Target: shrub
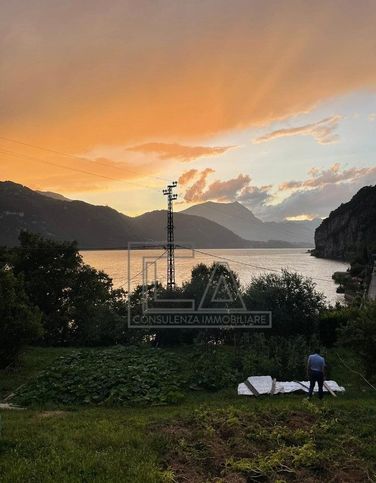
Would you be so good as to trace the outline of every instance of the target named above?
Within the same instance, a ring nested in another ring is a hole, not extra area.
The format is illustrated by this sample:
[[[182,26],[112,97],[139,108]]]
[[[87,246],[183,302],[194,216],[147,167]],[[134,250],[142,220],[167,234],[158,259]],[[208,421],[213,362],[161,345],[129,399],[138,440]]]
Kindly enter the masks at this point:
[[[291,337],[287,338],[276,336],[267,337],[261,333],[254,335],[251,340],[235,348],[213,345],[200,348],[193,352],[192,359],[192,373],[191,380],[192,384],[208,390],[217,390],[227,387],[234,387],[240,382],[250,376],[261,375],[270,375],[280,380],[289,380],[304,379],[306,370],[306,360],[313,347],[317,342],[314,337],[310,342],[302,336]]]
[[[278,336],[267,337],[263,334],[255,334],[247,347],[243,347],[241,351],[243,377],[247,377],[251,375],[270,375],[280,380],[293,380],[305,378],[306,359],[312,348],[316,343],[315,339],[308,341],[302,336],[291,337],[287,338]]]
[[[191,381],[192,385],[196,385],[204,389],[211,390],[217,390],[234,385],[239,380],[239,373],[236,369],[235,364],[234,354],[225,350],[223,347],[209,346],[208,347],[196,350],[193,354],[192,361],[192,372]]]
[[[362,360],[367,376],[376,381],[376,359],[375,355],[376,341],[376,302],[372,302],[367,304],[364,308],[360,309],[356,315],[348,321],[348,323],[339,331],[340,335],[340,342],[344,345],[350,347],[356,351]]]
[[[327,347],[331,347],[337,342],[339,329],[348,323],[347,322],[351,319],[358,313],[358,309],[354,306],[348,307],[338,305],[337,307],[326,310],[320,313],[319,330],[319,336],[321,343]]]
[[[111,406],[125,405],[148,404],[158,405],[178,402],[184,397],[180,389],[184,383],[177,375],[180,364],[179,358],[172,354],[168,354],[158,349],[127,347],[118,347],[100,350],[96,349],[90,349],[74,352],[70,355],[60,358],[50,367],[39,375],[37,379],[22,387],[16,395],[15,400],[22,405],[30,405],[51,403],[56,404],[83,405],[104,404]]]
[[[38,338],[42,335],[41,315],[38,309],[30,305],[29,300],[25,293],[23,286],[22,281],[14,275],[12,271],[6,267],[0,269],[0,367],[4,367],[14,361],[24,345],[29,343]]]

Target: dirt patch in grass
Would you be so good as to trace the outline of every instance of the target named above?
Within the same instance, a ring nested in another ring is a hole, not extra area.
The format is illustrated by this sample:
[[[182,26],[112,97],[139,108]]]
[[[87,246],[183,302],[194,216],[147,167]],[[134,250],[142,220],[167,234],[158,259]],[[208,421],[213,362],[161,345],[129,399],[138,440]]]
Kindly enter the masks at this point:
[[[236,483],[254,481],[357,482],[371,481],[376,474],[375,463],[368,461],[363,452],[373,442],[364,438],[360,430],[359,437],[349,423],[354,417],[346,414],[335,414],[330,410],[307,404],[302,411],[283,411],[253,412],[235,409],[217,410],[199,409],[191,416],[158,427],[163,443],[162,459],[164,467],[172,472],[176,482],[202,483],[206,481]],[[360,429],[362,420],[367,421],[367,414],[359,414],[355,416]],[[348,451],[349,444],[354,449]]]

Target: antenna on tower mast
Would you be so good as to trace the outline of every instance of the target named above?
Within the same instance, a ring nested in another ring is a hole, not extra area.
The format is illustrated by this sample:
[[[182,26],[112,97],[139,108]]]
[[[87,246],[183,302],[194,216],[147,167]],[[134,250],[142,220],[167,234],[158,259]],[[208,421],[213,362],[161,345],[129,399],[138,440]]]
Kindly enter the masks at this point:
[[[168,203],[167,218],[167,248],[166,246],[167,254],[167,289],[172,290],[175,286],[175,251],[174,234],[173,211],[173,201],[177,199],[177,194],[173,194],[173,189],[177,186],[177,182],[175,181],[163,190],[163,194],[167,196]]]

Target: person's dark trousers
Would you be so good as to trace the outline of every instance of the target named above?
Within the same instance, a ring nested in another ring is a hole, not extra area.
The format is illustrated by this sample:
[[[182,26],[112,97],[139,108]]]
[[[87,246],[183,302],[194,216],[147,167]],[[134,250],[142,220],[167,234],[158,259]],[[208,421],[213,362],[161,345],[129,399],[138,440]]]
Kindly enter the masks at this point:
[[[313,392],[316,382],[318,383],[318,389],[319,399],[323,399],[323,390],[324,376],[323,372],[311,370],[309,376],[310,374],[310,380],[309,397],[311,397],[313,393]]]

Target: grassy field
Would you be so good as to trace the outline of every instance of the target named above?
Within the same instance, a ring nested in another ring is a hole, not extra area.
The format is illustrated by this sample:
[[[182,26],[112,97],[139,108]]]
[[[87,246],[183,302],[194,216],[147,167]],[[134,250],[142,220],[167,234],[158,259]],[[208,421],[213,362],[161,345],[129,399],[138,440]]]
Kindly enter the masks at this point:
[[[42,407],[20,411],[1,411],[0,456],[0,482],[111,482],[178,482],[315,481],[376,481],[376,446],[374,442],[376,431],[376,395],[336,362],[335,356],[331,354],[333,369],[332,377],[347,388],[346,394],[337,398],[327,397],[322,403],[315,399],[311,403],[302,395],[267,396],[256,399],[237,396],[235,387],[213,393],[198,391],[190,391],[183,402],[177,405],[161,406],[112,408],[98,407]],[[72,349],[31,349],[24,354],[22,365],[15,371],[0,372],[0,385],[2,397],[32,378],[58,356]]]

